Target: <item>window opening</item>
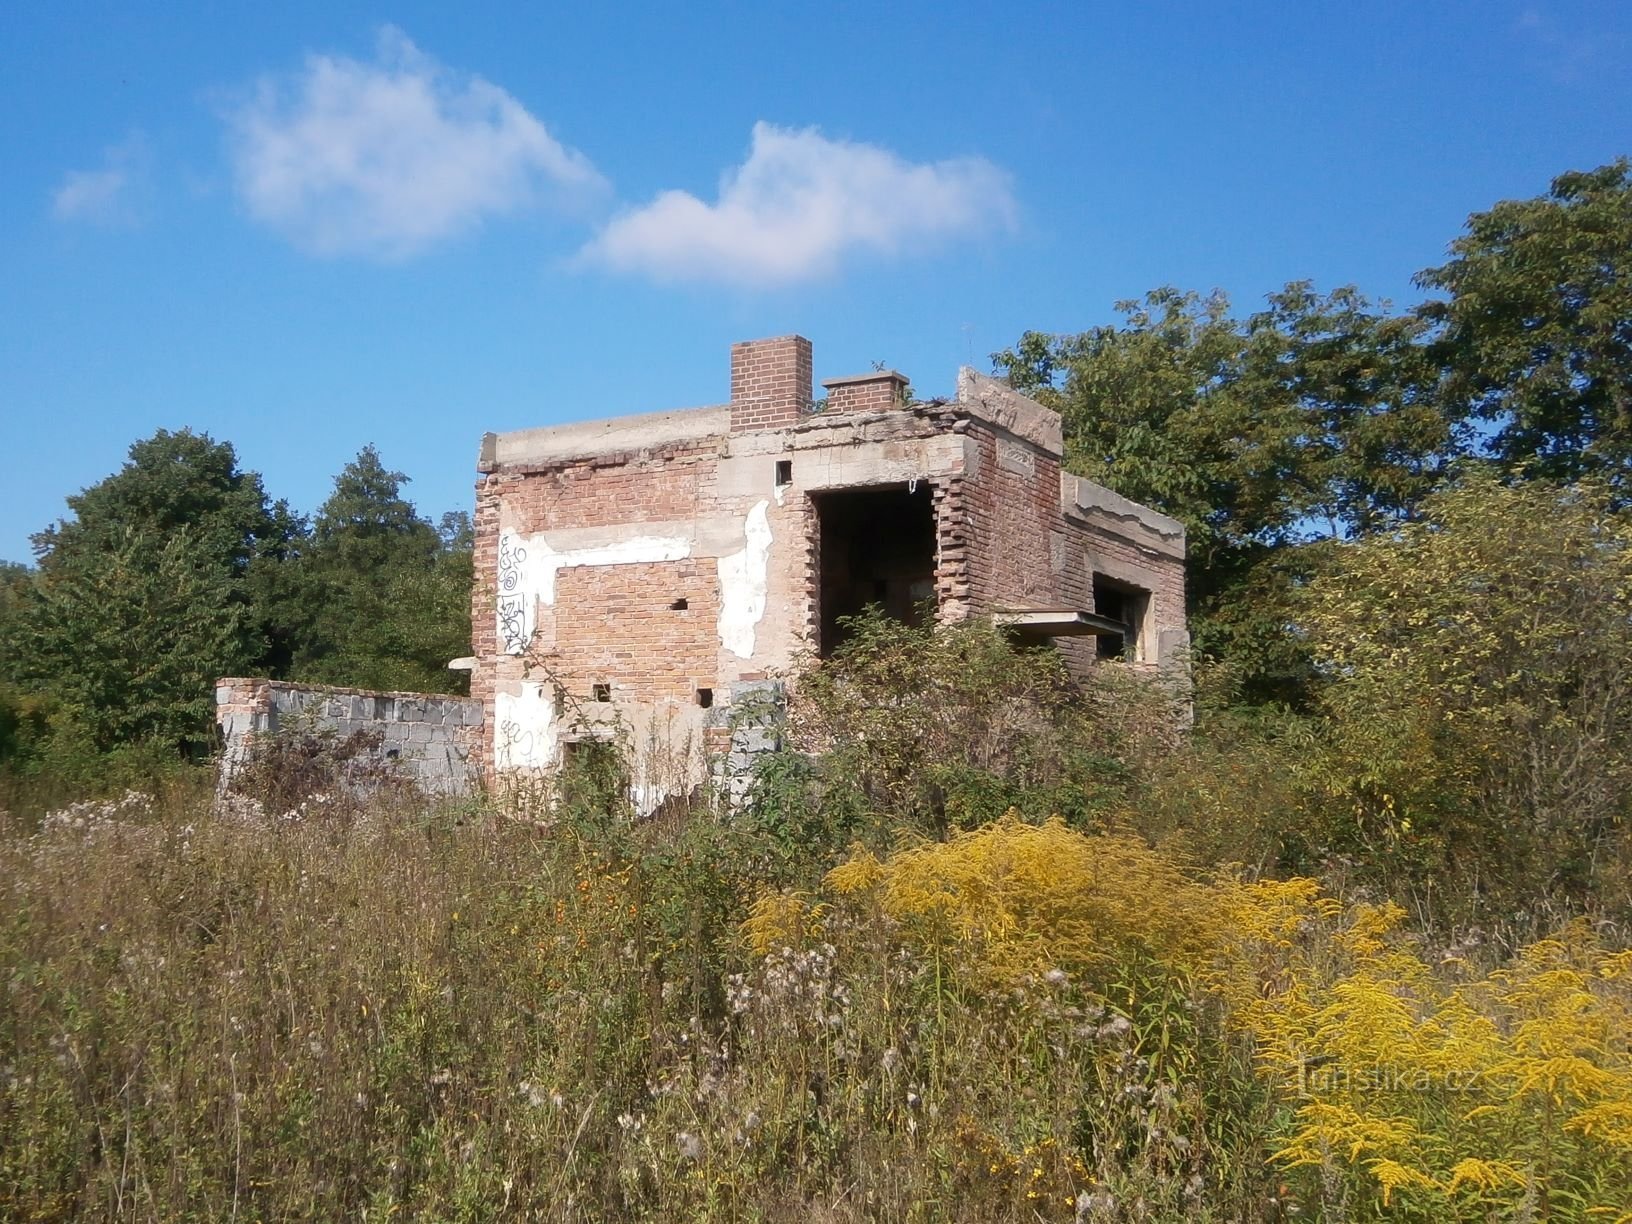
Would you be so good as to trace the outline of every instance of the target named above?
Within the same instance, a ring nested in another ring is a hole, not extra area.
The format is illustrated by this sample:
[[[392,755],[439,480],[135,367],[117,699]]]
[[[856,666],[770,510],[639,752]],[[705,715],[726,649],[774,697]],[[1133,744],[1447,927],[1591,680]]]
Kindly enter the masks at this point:
[[[1131,584],[1120,582],[1101,574],[1095,574],[1093,578],[1094,612],[1100,616],[1117,622],[1124,626],[1122,634],[1103,634],[1096,639],[1097,656],[1101,658],[1140,661],[1144,653],[1143,629],[1149,606],[1150,593]]]

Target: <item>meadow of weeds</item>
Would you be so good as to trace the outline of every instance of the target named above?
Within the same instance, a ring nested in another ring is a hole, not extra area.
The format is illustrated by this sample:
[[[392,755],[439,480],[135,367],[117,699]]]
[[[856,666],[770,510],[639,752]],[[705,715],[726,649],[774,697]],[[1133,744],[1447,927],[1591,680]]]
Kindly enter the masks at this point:
[[[28,1220],[631,1219],[986,1221],[1632,1219],[1632,955],[1609,918],[1573,921],[1530,943],[1407,923],[1387,898],[1275,870],[1221,864],[1163,797],[1206,795],[1214,807],[1295,793],[1298,781],[1261,752],[1243,772],[1214,745],[1183,746],[1163,718],[1124,716],[1119,699],[1156,710],[1162,697],[1107,687],[1087,701],[1064,692],[1048,655],[1017,656],[974,629],[952,645],[879,639],[796,694],[787,751],[766,759],[748,803],[731,812],[700,794],[690,810],[633,820],[615,748],[585,754],[517,819],[515,795],[439,804],[311,766],[345,753],[276,745],[265,760],[305,762],[300,788],[282,765],[248,775],[244,794],[133,791],[0,822],[0,1219]]]
[[[829,914],[821,930],[760,953],[738,928],[766,881],[757,836],[705,815],[661,831],[579,819],[543,831],[477,807],[368,807],[330,800],[253,820],[201,804],[162,811],[134,796],[78,805],[4,841],[0,891],[0,1217],[11,1219],[653,1218],[796,1219],[1275,1218],[1278,1182],[1252,1119],[1273,1107],[1245,1063],[1177,982],[1138,962],[1114,1001],[1074,974],[994,981],[967,975],[961,959],[907,940],[887,913]]]

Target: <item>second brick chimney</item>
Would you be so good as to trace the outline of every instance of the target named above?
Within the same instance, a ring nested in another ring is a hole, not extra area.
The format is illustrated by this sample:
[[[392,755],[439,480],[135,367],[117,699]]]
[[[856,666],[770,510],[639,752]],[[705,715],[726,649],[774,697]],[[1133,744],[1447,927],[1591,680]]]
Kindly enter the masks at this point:
[[[822,384],[829,394],[827,411],[831,413],[892,411],[903,406],[909,380],[894,370],[882,370],[866,374],[824,380]]]
[[[791,335],[737,343],[731,348],[731,428],[735,432],[783,427],[797,423],[808,410],[812,399],[813,368],[811,342],[802,336]]]

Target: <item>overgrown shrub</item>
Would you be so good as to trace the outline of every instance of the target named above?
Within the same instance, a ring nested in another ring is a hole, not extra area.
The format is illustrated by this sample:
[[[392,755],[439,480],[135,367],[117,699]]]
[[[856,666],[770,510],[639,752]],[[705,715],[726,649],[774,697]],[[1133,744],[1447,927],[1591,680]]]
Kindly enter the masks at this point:
[[[343,734],[314,722],[298,721],[276,731],[253,736],[242,759],[234,764],[227,789],[229,794],[253,802],[259,815],[273,816],[305,810],[352,813],[361,806],[378,799],[406,800],[415,793],[413,783],[401,770],[397,761],[383,754],[384,734],[378,730],[358,730]]]
[[[1632,854],[1632,522],[1605,488],[1531,483],[1508,487],[1489,478],[1474,478],[1425,502],[1422,521],[1336,549],[1328,573],[1311,584],[1300,615],[1327,673],[1315,749],[1297,762],[1303,835],[1291,848],[1309,869],[1338,858],[1414,910],[1435,919],[1487,923],[1518,911],[1579,912],[1589,904],[1632,912],[1628,867]]]
[[[818,805],[834,835],[879,835],[899,821],[932,833],[979,824],[1013,807],[1036,821],[1057,813],[1079,826],[1126,806],[1148,761],[1171,747],[1181,721],[1173,694],[1158,681],[1117,665],[1106,666],[1086,688],[1073,683],[1060,656],[1051,649],[1020,649],[990,622],[976,621],[941,627],[913,628],[873,611],[849,621],[851,636],[833,657],[803,675],[793,690],[789,715],[790,745],[815,763],[809,799]],[[794,798],[782,789],[778,803]]]

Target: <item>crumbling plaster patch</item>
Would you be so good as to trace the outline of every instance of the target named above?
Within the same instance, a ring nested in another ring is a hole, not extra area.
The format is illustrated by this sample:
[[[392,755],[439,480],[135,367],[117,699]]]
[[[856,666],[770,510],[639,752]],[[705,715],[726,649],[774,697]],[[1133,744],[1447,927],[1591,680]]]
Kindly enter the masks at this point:
[[[740,658],[751,659],[755,648],[757,626],[763,618],[766,607],[768,563],[773,540],[768,518],[768,500],[762,499],[748,513],[744,526],[745,547],[740,551],[718,558],[717,564],[721,595],[718,631],[722,645]]]

